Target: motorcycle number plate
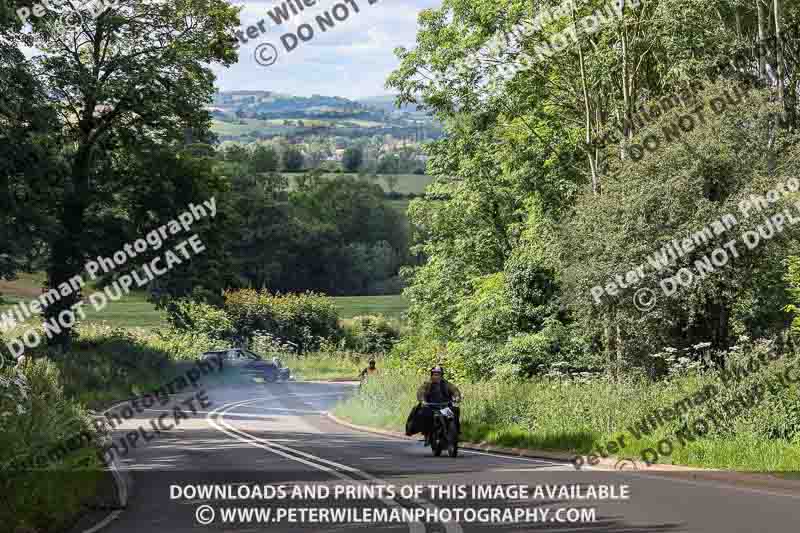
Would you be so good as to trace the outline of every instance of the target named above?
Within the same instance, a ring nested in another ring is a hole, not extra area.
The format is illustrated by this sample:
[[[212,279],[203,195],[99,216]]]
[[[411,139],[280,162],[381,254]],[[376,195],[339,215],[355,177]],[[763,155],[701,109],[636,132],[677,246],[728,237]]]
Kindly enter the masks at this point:
[[[454,414],[449,407],[448,408],[442,409],[440,412],[442,415],[449,418],[454,416]]]

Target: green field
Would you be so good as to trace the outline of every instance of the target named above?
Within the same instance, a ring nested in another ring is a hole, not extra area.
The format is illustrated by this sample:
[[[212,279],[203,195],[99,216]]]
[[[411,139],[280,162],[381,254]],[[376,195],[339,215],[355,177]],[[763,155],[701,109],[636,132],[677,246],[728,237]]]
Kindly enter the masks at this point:
[[[387,296],[356,296],[334,297],[334,301],[339,309],[341,318],[350,318],[361,315],[374,314],[381,314],[385,316],[399,319],[408,307],[408,303],[402,295],[389,295]]]
[[[360,127],[366,128],[383,126],[385,124],[372,121],[353,119],[318,119],[298,118],[260,119],[246,118],[231,122],[213,119],[211,128],[214,133],[225,136],[246,136],[256,131],[265,130],[277,133],[288,128],[298,128],[298,121],[303,121],[303,127],[321,126],[326,127],[351,127],[350,124]],[[284,121],[289,121],[292,125],[285,125]]]
[[[109,303],[102,311],[96,312],[87,305],[87,322],[102,323],[115,327],[137,327],[151,329],[162,326],[166,326],[165,315],[148,302],[144,293],[131,293],[118,301]],[[388,296],[353,296],[333,298],[340,311],[341,318],[351,318],[358,315],[375,314],[382,314],[387,317],[401,318],[402,313],[406,311],[408,304],[401,295],[390,295]],[[44,274],[20,274],[19,279],[12,282],[0,282],[0,294],[6,304],[0,304],[0,313],[10,305],[23,300],[27,301],[37,298],[41,292],[41,284],[44,279]],[[84,295],[88,297],[88,290]]]

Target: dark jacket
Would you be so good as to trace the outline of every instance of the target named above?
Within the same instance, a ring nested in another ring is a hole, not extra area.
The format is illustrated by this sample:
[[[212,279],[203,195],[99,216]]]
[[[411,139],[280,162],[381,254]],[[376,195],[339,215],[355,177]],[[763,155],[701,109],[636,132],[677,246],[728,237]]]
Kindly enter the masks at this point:
[[[451,383],[441,379],[441,385],[443,388],[442,392],[444,397],[456,401],[461,400],[461,394],[458,388]],[[428,401],[426,399],[430,394],[433,383],[429,380],[420,386],[417,392],[417,400],[420,402]]]

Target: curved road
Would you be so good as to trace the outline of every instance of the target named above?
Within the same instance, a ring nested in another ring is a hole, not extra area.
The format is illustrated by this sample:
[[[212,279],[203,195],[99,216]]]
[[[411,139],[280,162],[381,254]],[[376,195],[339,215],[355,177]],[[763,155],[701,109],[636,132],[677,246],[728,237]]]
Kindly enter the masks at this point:
[[[354,390],[352,385],[302,382],[279,384],[254,383],[245,376],[233,377],[226,372],[224,384],[208,385],[209,406],[181,404],[188,416],[177,427],[133,448],[122,460],[122,467],[134,478],[130,504],[103,531],[118,533],[174,533],[208,531],[389,531],[418,533],[491,531],[614,532],[636,533],[674,531],[745,533],[768,531],[772,533],[795,532],[800,524],[800,496],[796,494],[630,472],[576,471],[569,464],[462,450],[458,458],[435,457],[421,443],[355,431],[332,422],[324,413]],[[172,421],[174,404],[152,407],[125,424],[127,429],[148,425],[150,420]],[[346,515],[333,521],[333,512],[386,513],[377,524],[361,515]],[[605,499],[574,499],[576,489],[579,496],[602,490],[601,485],[613,492]],[[464,513],[460,522],[445,519],[447,511]],[[425,516],[421,521],[404,521],[405,515]],[[391,484],[396,494],[378,492]],[[275,498],[279,486],[285,491],[283,500]],[[490,492],[473,493],[478,486]],[[196,491],[232,491],[200,494]]]

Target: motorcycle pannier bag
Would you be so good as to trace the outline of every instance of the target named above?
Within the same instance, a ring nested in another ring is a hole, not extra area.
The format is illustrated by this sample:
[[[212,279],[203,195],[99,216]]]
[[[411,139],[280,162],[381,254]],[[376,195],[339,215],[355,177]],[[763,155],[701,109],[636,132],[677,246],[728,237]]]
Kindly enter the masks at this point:
[[[405,432],[407,436],[411,436],[419,432],[418,425],[416,422],[418,417],[417,416],[420,406],[416,404],[412,409],[408,417],[406,424],[406,430]]]

